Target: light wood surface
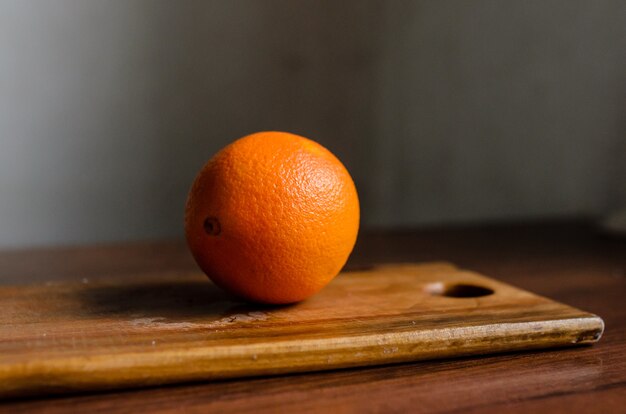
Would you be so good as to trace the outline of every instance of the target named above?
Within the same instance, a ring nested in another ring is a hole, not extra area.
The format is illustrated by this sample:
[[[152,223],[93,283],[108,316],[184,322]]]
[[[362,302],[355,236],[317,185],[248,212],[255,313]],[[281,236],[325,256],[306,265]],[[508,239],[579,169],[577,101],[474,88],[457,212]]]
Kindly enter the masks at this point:
[[[589,344],[599,340],[604,323],[596,316],[446,263],[380,265],[360,271],[345,272],[317,296],[296,305],[276,307],[250,305],[226,296],[198,272],[120,277],[84,278],[76,282],[52,282],[21,286],[0,287],[0,396],[38,395],[72,391],[112,389],[204,380],[321,370],[542,348]]]

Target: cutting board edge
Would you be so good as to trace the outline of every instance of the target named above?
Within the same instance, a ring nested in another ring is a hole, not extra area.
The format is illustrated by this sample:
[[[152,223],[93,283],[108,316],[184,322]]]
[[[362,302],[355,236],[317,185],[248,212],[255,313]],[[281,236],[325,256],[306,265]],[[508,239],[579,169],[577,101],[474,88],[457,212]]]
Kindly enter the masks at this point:
[[[411,362],[528,350],[589,345],[599,341],[604,329],[604,322],[599,316],[585,313],[579,317],[548,321],[501,323],[471,327],[446,328],[423,331],[385,332],[341,338],[329,349],[327,340],[289,340],[225,347],[199,346],[183,351],[172,350],[58,359],[39,363],[0,367],[0,398],[6,398],[78,392],[96,389],[108,390],[201,381],[318,371]],[[493,337],[496,326],[500,336]],[[325,349],[319,347],[318,341],[323,341]],[[274,358],[281,358],[279,365]],[[118,362],[112,365],[112,359]]]

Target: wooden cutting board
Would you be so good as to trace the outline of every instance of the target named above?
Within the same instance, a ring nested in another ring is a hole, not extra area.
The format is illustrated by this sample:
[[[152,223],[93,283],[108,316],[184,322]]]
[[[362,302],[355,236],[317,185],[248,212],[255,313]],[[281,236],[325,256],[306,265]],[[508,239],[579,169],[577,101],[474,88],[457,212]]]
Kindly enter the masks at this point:
[[[277,307],[248,305],[226,296],[200,274],[168,274],[149,277],[85,280],[81,283],[48,283],[44,285],[0,287],[0,397],[121,388],[213,379],[321,370],[460,356],[595,343],[603,332],[603,321],[596,316],[445,263],[388,265],[368,270],[343,273],[318,295],[300,304]]]

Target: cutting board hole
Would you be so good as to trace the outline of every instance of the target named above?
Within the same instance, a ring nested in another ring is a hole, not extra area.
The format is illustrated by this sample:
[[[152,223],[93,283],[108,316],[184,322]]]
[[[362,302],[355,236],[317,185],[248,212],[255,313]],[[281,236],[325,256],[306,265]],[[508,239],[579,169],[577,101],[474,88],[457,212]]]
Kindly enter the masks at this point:
[[[455,284],[447,285],[443,283],[434,283],[426,286],[426,291],[433,295],[456,298],[471,298],[488,296],[494,293],[494,290],[482,286],[470,284]]]

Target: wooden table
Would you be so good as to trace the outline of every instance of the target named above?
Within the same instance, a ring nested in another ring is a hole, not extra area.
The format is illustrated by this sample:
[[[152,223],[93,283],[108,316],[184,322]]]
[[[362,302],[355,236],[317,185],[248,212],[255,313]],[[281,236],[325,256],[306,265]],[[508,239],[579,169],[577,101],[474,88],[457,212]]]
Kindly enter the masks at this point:
[[[499,412],[596,412],[609,413],[626,412],[626,241],[604,237],[582,221],[515,225],[366,233],[361,236],[348,266],[357,267],[378,263],[446,260],[600,315],[606,323],[605,335],[596,346],[539,352],[530,352],[318,373],[174,386],[132,391],[5,402],[0,405],[0,412],[93,412],[97,411],[130,412],[301,412]],[[56,280],[78,280],[109,275],[127,276],[196,269],[183,243],[177,242],[132,243],[100,246],[10,251],[0,253],[0,284],[25,284]]]

